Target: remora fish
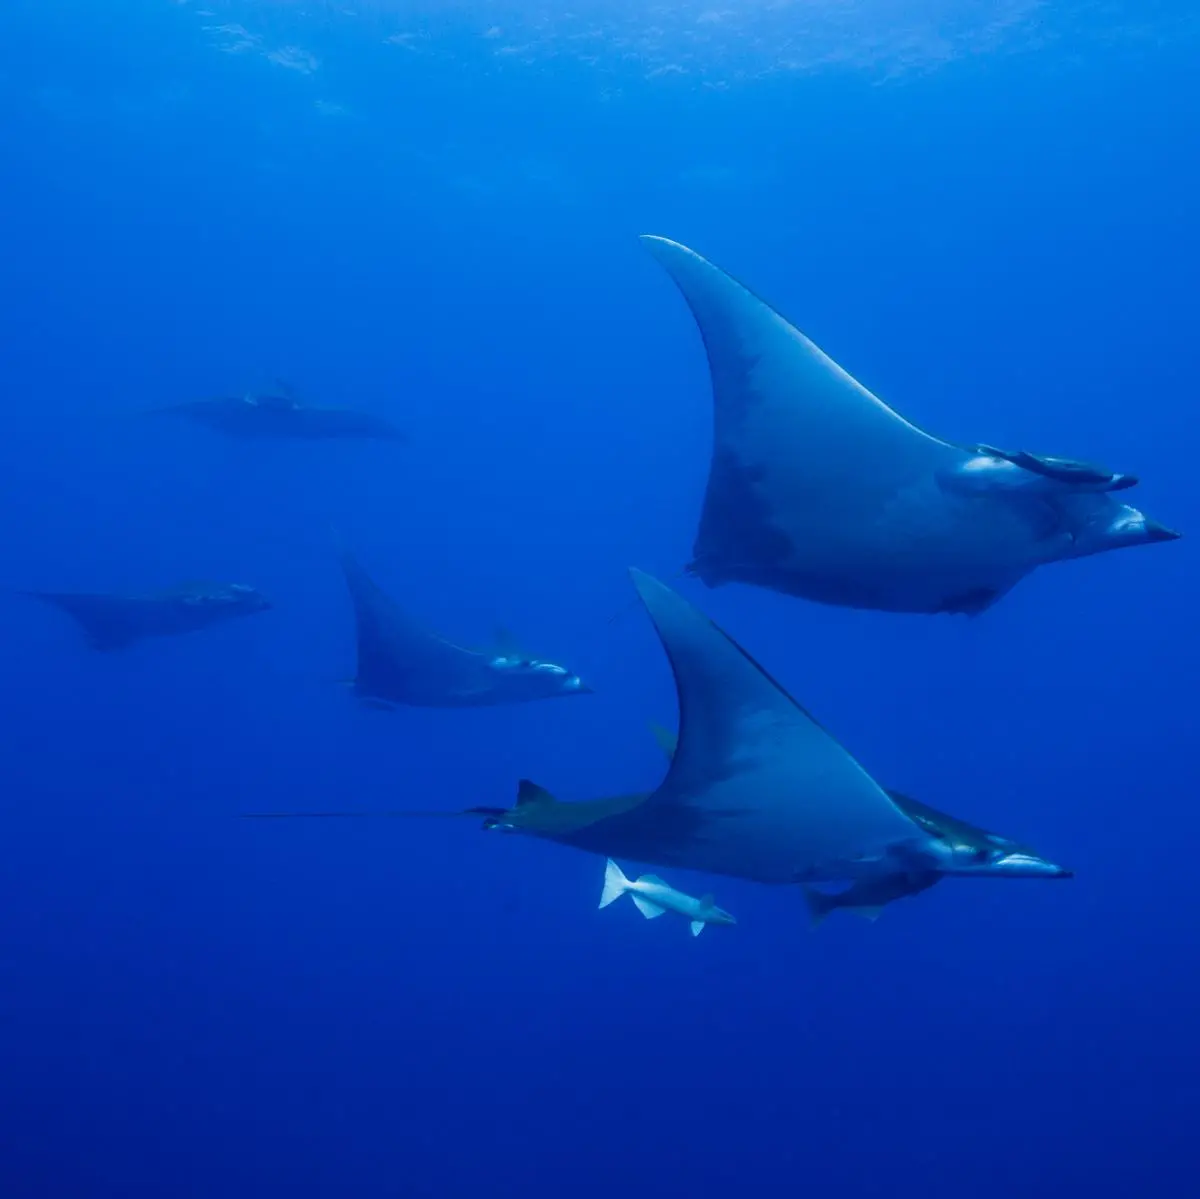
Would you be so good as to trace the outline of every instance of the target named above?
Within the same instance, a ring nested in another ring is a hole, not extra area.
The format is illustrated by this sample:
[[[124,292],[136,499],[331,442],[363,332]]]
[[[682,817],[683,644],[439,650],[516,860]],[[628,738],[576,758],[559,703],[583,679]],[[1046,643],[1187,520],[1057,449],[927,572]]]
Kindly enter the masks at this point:
[[[859,880],[843,891],[830,894],[806,885],[804,889],[804,897],[810,913],[810,925],[815,929],[835,910],[844,909],[871,921],[876,920],[887,905],[897,900],[918,894],[931,887],[945,877],[940,871],[926,870],[883,875],[877,878]]]
[[[608,859],[599,907],[604,908],[625,894],[629,894],[634,904],[647,919],[652,919],[669,911],[688,918],[693,936],[698,936],[707,924],[728,925],[736,924],[736,918],[715,905],[713,895],[707,894],[698,899],[680,892],[654,874],[645,874],[634,880],[628,879],[612,859]]]
[[[699,327],[710,366],[714,411],[714,442],[706,495],[688,570],[710,587],[737,581],[833,605],[919,613],[977,613],[986,609],[1039,565],[1123,547],[1175,539],[1180,535],[1113,496],[1137,483],[1136,478],[1073,460],[982,446],[962,447],[923,432],[869,392],[784,318],[725,272],[685,246],[661,237],[645,236],[642,241],[679,287]]]

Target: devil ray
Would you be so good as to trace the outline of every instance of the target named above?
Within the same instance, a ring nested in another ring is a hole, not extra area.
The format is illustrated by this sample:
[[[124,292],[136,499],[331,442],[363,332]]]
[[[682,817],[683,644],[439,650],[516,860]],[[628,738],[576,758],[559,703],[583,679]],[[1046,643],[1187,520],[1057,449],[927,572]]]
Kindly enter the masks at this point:
[[[357,666],[352,686],[356,697],[369,706],[473,707],[517,703],[589,692],[581,678],[561,665],[529,656],[513,644],[506,634],[497,639],[503,643],[488,652],[462,647],[426,629],[404,612],[377,584],[352,554],[342,551],[341,561],[355,616]]]
[[[230,437],[245,439],[305,440],[359,439],[404,441],[407,437],[393,422],[379,415],[345,408],[318,406],[302,402],[285,383],[277,382],[272,388],[239,396],[224,396],[185,401],[152,410],[152,414],[180,416]]]
[[[1088,463],[984,446],[961,447],[932,436],[904,419],[850,376],[778,313],[719,268],[679,243],[647,235],[642,241],[679,287],[700,329],[710,368],[714,408],[714,441],[708,481],[689,571],[710,586],[738,581],[834,605],[922,613],[980,613],[1041,564],[1179,536],[1115,497],[1138,480]]]
[[[117,594],[29,591],[24,593],[64,612],[77,623],[91,648],[103,651],[120,649],[149,637],[175,635],[194,631],[269,609],[271,603],[255,588],[242,584],[187,583],[163,592],[144,594]]]
[[[692,869],[770,883],[851,881],[842,906],[867,909],[921,891],[948,875],[1068,878],[1071,873],[1024,846],[881,786],[731,638],[675,592],[649,577],[635,572],[635,585],[651,616],[674,672],[680,715],[679,744],[662,729],[656,733],[671,762],[666,778],[655,792],[579,802],[561,802],[527,779],[520,784],[516,807],[483,811],[486,827],[544,838],[609,857],[624,856],[656,865]]]

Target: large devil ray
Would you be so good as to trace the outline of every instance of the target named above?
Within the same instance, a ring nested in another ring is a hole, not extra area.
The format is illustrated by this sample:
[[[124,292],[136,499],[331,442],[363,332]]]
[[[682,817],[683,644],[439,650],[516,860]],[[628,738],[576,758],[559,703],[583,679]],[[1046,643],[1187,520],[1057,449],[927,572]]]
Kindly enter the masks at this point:
[[[1135,484],[1137,479],[1074,461],[983,447],[963,448],[924,433],[874,396],[761,299],[701,256],[674,241],[648,235],[641,240],[679,286],[699,326],[707,352],[714,398],[714,443],[708,485],[689,570],[711,587],[735,580],[818,601],[854,607],[915,612],[980,612],[1040,564],[1179,536],[1109,494]]]
[[[491,817],[494,822],[612,856],[618,852],[639,861],[730,875],[762,882],[908,880],[910,889],[890,884],[895,897],[924,889],[944,873],[1066,877],[1067,873],[1022,847],[885,789],[727,634],[674,591],[636,570],[633,580],[668,656],[676,683],[680,728],[677,744],[660,732],[660,743],[672,759],[666,778],[652,795],[565,805],[527,789],[512,816]]]
[[[374,581],[353,555],[343,551],[340,558],[356,617],[357,667],[353,685],[355,694],[366,703],[379,706],[474,707],[523,702],[589,691],[578,676],[558,665],[515,653],[512,649],[486,653],[459,646],[425,629],[408,616]]]

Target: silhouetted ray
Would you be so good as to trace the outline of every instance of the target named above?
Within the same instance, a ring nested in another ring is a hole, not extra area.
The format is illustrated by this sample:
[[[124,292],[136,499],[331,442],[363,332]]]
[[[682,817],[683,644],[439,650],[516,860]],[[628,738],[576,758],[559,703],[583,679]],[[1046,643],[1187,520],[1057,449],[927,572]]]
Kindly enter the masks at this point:
[[[485,653],[459,646],[419,626],[384,593],[353,556],[343,551],[341,561],[356,616],[357,666],[353,685],[355,693],[364,703],[387,706],[470,707],[517,703],[589,692],[579,677],[560,665],[504,651]]]
[[[408,438],[393,422],[382,416],[349,409],[308,405],[295,398],[285,386],[278,386],[262,394],[250,393],[240,397],[217,397],[181,402],[152,410],[153,414],[177,415],[194,421],[226,435],[240,438],[322,440],[350,438],[395,441],[404,441]]]
[[[271,605],[259,591],[245,584],[185,584],[165,592],[140,595],[99,594],[28,591],[24,593],[64,611],[74,619],[93,648],[106,651],[122,648],[147,637],[182,634],[269,609]]]

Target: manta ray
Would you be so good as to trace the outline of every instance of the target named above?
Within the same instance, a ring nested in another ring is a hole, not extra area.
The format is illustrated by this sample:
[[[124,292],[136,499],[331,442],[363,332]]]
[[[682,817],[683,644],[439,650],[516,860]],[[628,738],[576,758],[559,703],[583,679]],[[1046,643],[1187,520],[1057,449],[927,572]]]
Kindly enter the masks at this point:
[[[186,401],[153,409],[151,413],[182,416],[226,435],[239,438],[323,440],[352,438],[397,441],[406,441],[405,434],[388,419],[374,414],[340,408],[314,406],[299,401],[287,384],[277,381],[273,387],[263,392]]]
[[[24,593],[62,610],[76,621],[92,648],[103,651],[118,650],[148,637],[182,634],[269,609],[272,605],[257,589],[243,584],[186,583],[166,591],[148,594],[111,594],[28,591]]]
[[[658,734],[671,765],[656,790],[586,801],[562,802],[528,779],[519,784],[516,804],[510,808],[478,807],[450,812],[394,812],[392,816],[478,816],[486,829],[535,837],[607,857],[623,857],[660,867],[684,868],[771,884],[850,883],[837,906],[868,910],[923,890],[947,876],[1067,878],[1071,873],[1024,846],[971,825],[883,787],[728,635],[674,591],[644,573],[634,572],[634,584],[657,630],[675,677],[680,721],[678,744],[667,732]]]
[[[590,692],[580,678],[563,666],[527,655],[503,632],[494,651],[486,652],[457,645],[417,624],[378,586],[354,556],[343,550],[339,556],[356,617],[357,666],[352,686],[355,696],[367,706],[386,708],[409,706],[460,708],[509,704]]]
[[[828,604],[899,612],[976,614],[988,608],[1039,565],[1129,546],[1175,539],[1180,535],[1115,497],[1138,480],[1088,463],[983,445],[959,446],[921,430],[872,394],[770,306],[718,267],[678,242],[647,234],[641,240],[678,286],[699,327],[708,358],[714,405],[714,441],[707,487],[688,571],[710,587],[737,581]]]

